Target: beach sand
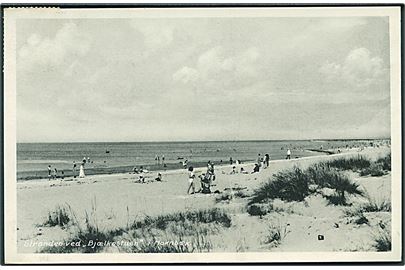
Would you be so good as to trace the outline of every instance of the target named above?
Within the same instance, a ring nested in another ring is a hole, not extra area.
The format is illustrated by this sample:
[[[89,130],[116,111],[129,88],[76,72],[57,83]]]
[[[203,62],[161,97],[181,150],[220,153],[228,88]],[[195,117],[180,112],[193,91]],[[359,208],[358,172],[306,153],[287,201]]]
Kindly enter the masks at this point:
[[[216,194],[199,194],[187,195],[188,182],[187,171],[182,169],[162,172],[163,182],[153,182],[142,184],[134,182],[140,176],[132,174],[96,175],[80,179],[65,178],[64,180],[32,180],[17,183],[17,220],[18,252],[38,252],[40,248],[27,244],[28,242],[57,241],[69,238],[69,231],[59,227],[48,227],[42,225],[47,218],[48,212],[53,210],[59,205],[68,205],[74,212],[78,220],[83,220],[86,213],[96,206],[98,221],[103,228],[115,228],[122,227],[132,221],[143,217],[189,210],[219,207],[227,209],[232,214],[232,226],[211,238],[216,245],[213,252],[258,251],[268,251],[269,247],[263,242],[269,222],[280,222],[287,225],[288,232],[283,242],[271,251],[342,251],[363,250],[371,246],[371,236],[374,225],[382,219],[390,221],[390,213],[369,213],[369,225],[359,225],[351,223],[343,216],[342,207],[327,205],[323,198],[310,197],[305,206],[288,204],[290,210],[260,217],[250,216],[243,210],[246,205],[246,198],[238,198],[226,203],[215,203]],[[347,157],[360,154],[373,159],[386,155],[391,149],[384,147],[380,148],[367,148],[360,152],[357,148],[337,155],[308,157],[299,159],[271,161],[270,167],[255,174],[230,174],[232,166],[215,166],[216,186],[212,187],[212,191],[217,190],[221,192],[230,187],[240,187],[251,192],[275,173],[296,166],[303,168],[317,162],[340,157]],[[372,198],[379,200],[391,198],[391,174],[379,177],[360,177],[354,174],[352,179],[360,184]],[[250,173],[254,164],[237,165],[238,172],[241,166]],[[207,169],[198,167],[195,171],[198,176]],[[156,177],[156,172],[145,174],[151,180]],[[318,240],[318,235],[323,235],[325,240]],[[287,207],[286,203],[280,202],[281,207]],[[197,180],[197,190],[199,185]]]

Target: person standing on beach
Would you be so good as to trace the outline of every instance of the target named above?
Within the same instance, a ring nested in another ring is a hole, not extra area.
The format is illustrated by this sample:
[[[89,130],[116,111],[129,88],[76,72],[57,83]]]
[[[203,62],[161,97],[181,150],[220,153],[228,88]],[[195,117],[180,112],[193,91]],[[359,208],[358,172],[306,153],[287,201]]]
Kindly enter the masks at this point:
[[[84,178],[85,177],[84,168],[84,161],[80,166],[79,178]]]
[[[184,162],[183,160],[183,167],[186,168],[187,168],[188,162],[187,158]]]
[[[165,157],[166,156],[162,155],[162,165],[165,166]]]
[[[192,193],[190,194],[194,194],[195,192],[195,186],[194,181],[195,175],[193,171],[193,167],[191,165],[188,169],[188,176],[189,186],[187,192],[188,195],[190,193],[190,189],[192,189]]]
[[[233,163],[233,160],[231,156],[230,158],[229,162],[230,160],[230,165],[234,164]]]
[[[269,162],[270,158],[269,154],[265,154],[264,163],[264,168],[268,168],[269,166]]]
[[[256,164],[260,167],[262,163],[262,158],[260,153],[258,154],[257,163]]]
[[[288,147],[287,151],[287,155],[286,159],[291,159],[291,151]]]
[[[76,172],[77,166],[74,160],[73,162],[73,170],[72,168],[73,173],[73,177],[76,178]]]
[[[158,164],[158,155],[155,155],[155,164]]]
[[[52,173],[51,166],[52,165],[48,165],[48,181],[50,181],[52,176],[51,173]]]
[[[54,172],[53,179],[57,179],[57,168],[54,168]]]

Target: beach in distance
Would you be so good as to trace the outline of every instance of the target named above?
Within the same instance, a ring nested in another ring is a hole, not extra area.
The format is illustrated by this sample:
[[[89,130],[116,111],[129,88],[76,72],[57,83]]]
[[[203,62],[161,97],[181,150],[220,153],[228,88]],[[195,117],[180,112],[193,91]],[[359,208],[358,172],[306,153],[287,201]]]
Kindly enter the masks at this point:
[[[200,192],[199,176],[207,171],[206,164],[194,167],[196,194],[187,194],[189,171],[183,168],[149,171],[141,175],[146,178],[143,184],[139,179],[139,175],[131,172],[97,175],[88,175],[84,178],[65,177],[52,180],[42,179],[17,182],[17,250],[22,253],[92,253],[99,252],[144,253],[215,252],[316,251],[385,251],[391,249],[391,176],[390,145],[388,140],[366,140],[361,141],[350,141],[351,146],[346,148],[346,142],[318,142],[311,144],[307,142],[314,150],[310,155],[304,155],[305,150],[292,146],[292,159],[286,160],[281,151],[279,160],[271,159],[268,168],[261,166],[259,172],[253,173],[255,160],[245,157],[242,164],[226,162],[214,165],[216,180],[212,182],[210,195]],[[318,152],[321,144],[328,153]],[[262,149],[261,154],[268,152],[273,158],[272,151]],[[176,162],[176,154],[171,153],[172,162]],[[157,173],[161,173],[161,179],[156,181]],[[279,151],[283,142],[277,142]],[[284,143],[285,152],[289,146]],[[193,154],[198,153],[193,147]],[[114,148],[110,147],[111,154]]]

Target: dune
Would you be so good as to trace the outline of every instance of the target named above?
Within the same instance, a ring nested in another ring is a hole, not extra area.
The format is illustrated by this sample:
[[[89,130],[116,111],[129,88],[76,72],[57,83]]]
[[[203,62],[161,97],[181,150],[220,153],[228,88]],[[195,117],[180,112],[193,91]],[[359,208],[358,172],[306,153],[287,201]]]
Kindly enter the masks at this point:
[[[211,252],[294,251],[358,251],[372,248],[372,232],[381,220],[390,222],[391,212],[367,213],[368,225],[353,223],[344,213],[345,206],[329,206],[323,197],[311,196],[303,202],[289,203],[278,201],[280,211],[262,217],[250,216],[245,210],[248,197],[242,196],[234,196],[229,200],[219,198],[233,188],[232,195],[240,190],[249,195],[275,173],[298,166],[303,169],[317,162],[343,157],[357,156],[359,153],[373,160],[390,152],[390,148],[367,148],[360,152],[356,149],[340,154],[316,156],[287,160],[272,160],[269,167],[255,174],[231,174],[232,165],[215,166],[217,180],[211,189],[221,194],[187,194],[187,170],[181,169],[162,172],[163,182],[152,181],[144,184],[135,182],[139,176],[127,173],[89,176],[83,179],[68,178],[49,181],[46,179],[17,182],[17,221],[18,251],[24,253],[40,252],[42,248],[37,243],[67,240],[74,231],[66,226],[48,226],[44,224],[50,212],[60,206],[65,207],[74,213],[75,219],[81,222],[86,219],[86,213],[94,212],[101,230],[111,230],[125,227],[137,220],[160,215],[204,209],[221,208],[228,212],[232,219],[232,225],[210,236],[210,240],[213,244]],[[391,181],[389,174],[379,177],[363,177],[352,175],[353,180],[361,186],[371,198],[377,200],[390,199]],[[277,245],[271,245],[271,241],[267,239],[272,228],[280,228],[283,234]],[[236,165],[238,172],[241,167],[251,173],[254,164]],[[144,174],[150,181],[156,177],[156,171]],[[195,168],[196,176],[204,172],[206,168]],[[112,248],[102,252],[119,252],[120,250]]]

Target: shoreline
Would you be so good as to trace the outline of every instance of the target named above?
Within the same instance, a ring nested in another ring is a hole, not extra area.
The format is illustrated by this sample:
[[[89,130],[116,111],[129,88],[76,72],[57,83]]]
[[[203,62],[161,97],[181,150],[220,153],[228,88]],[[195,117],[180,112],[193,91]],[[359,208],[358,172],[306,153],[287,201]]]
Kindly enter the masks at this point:
[[[140,174],[134,174],[132,171],[133,166],[122,166],[126,168],[132,168],[128,171],[117,171],[109,173],[105,173],[87,174],[87,170],[85,170],[86,176],[85,178],[78,178],[80,177],[73,178],[73,176],[65,176],[64,180],[60,178],[48,180],[48,177],[35,178],[27,180],[23,179],[17,179],[17,184],[26,184],[45,183],[68,183],[74,181],[80,182],[93,181],[97,181],[97,179],[104,179],[122,177],[138,178]],[[306,161],[311,162],[311,160],[316,160],[326,158],[336,158],[358,154],[363,154],[361,150],[353,147],[352,149],[344,151],[340,153],[328,154],[324,152],[318,152],[320,155],[303,156],[305,157],[286,159],[278,159],[270,160],[270,169],[274,165],[292,162],[296,163],[302,161]],[[234,166],[236,167],[237,173],[243,175],[239,170],[243,167],[248,173],[244,175],[251,175],[251,172],[256,162],[247,160],[242,162],[241,164],[236,164],[230,165],[229,163],[223,162],[223,164],[216,164],[214,161],[215,167],[215,174],[229,174]],[[167,175],[184,174],[187,170],[180,165],[178,166],[168,167],[165,169],[160,169],[148,170],[148,172],[144,173],[145,178],[150,179],[155,177],[157,173],[161,173],[163,176]],[[189,165],[194,167],[194,172],[197,174],[206,173],[206,162],[190,162]],[[369,150],[373,148],[365,148],[364,150]],[[229,170],[229,172],[223,171],[225,170]],[[367,151],[364,152],[367,154]]]
[[[133,169],[135,166],[138,170],[141,166],[149,172],[165,172],[184,169],[181,161],[174,163],[166,163],[166,168],[162,164],[130,165],[107,167],[85,168],[85,175],[88,176],[103,175],[132,174]],[[17,182],[21,182],[37,180],[48,180],[48,175],[46,170],[42,170],[40,171],[27,171],[17,172]],[[241,166],[246,165],[247,166],[255,164],[255,160],[246,159],[241,161],[240,165],[235,162],[231,165],[228,160],[211,160],[216,168],[223,166]],[[304,149],[303,152],[317,153],[317,155],[299,156],[292,157],[291,160],[296,160],[311,157],[315,157],[327,155],[331,155],[332,151],[327,152],[323,151],[315,151],[312,149]],[[208,158],[207,161],[189,161],[187,166],[192,166],[195,168],[205,168],[208,161]],[[57,180],[62,180],[69,178],[74,176],[72,170],[60,170],[64,172],[64,179],[62,179],[60,173],[57,177]],[[79,165],[76,170],[76,179],[78,179],[79,169]],[[269,161],[271,162],[285,160],[284,158],[282,159],[275,159]],[[51,179],[51,181],[56,179]]]

